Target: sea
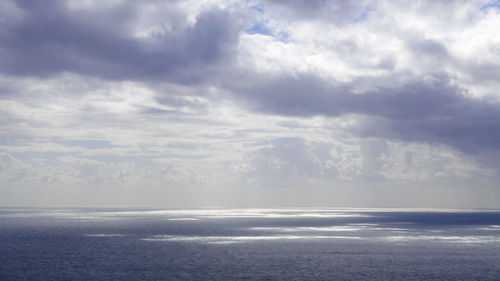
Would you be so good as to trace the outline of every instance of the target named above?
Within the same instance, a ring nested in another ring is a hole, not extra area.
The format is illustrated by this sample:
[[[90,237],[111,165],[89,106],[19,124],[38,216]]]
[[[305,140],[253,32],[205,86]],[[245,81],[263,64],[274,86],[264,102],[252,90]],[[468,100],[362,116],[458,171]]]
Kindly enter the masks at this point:
[[[243,209],[130,209],[60,208],[56,209],[0,208],[0,280],[242,280],[500,280],[500,210],[425,210],[403,209],[341,209],[319,208]]]

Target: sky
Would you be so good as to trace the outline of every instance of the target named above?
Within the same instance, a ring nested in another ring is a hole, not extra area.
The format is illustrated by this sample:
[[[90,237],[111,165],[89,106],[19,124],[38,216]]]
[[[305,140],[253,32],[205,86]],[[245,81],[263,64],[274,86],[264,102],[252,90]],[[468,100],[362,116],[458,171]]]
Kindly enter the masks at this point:
[[[175,1],[91,0],[0,0],[0,206],[139,206],[168,208],[219,207],[390,207],[434,208],[500,208],[500,27],[500,1],[443,1],[217,0]]]

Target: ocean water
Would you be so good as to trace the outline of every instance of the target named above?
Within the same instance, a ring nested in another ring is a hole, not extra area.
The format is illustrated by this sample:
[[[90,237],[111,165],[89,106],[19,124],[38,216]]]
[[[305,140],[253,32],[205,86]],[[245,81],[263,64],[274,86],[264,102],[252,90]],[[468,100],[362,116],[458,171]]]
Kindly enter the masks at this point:
[[[1,208],[0,213],[0,280],[396,280],[500,280],[500,211],[415,211],[368,209],[210,209],[188,210],[72,209],[37,209]]]

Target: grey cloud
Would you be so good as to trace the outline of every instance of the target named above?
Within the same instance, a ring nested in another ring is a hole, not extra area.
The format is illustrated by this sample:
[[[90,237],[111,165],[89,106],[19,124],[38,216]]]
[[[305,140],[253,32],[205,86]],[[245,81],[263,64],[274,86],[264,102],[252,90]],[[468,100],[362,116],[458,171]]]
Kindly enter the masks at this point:
[[[142,114],[153,115],[172,115],[177,116],[183,114],[183,113],[177,110],[161,109],[162,108],[150,107],[142,106],[144,107],[140,107],[140,111]]]
[[[191,27],[185,23],[178,23],[176,28],[155,33],[148,38],[138,38],[133,36],[130,29],[137,17],[138,3],[131,1],[125,1],[116,6],[82,11],[72,10],[65,6],[63,1],[17,1],[17,6],[22,10],[23,16],[19,19],[4,22],[0,28],[0,55],[2,59],[0,71],[13,75],[33,75],[42,77],[63,72],[74,72],[108,79],[153,80],[162,80],[190,83],[202,80],[209,67],[231,56],[234,46],[238,39],[239,26],[228,12],[217,10],[206,11],[199,15],[195,24]],[[180,16],[172,10],[172,16],[177,22]]]
[[[468,11],[465,17],[460,20],[466,20],[462,22],[457,21],[456,13],[452,12],[461,5],[467,4],[471,5],[471,1],[461,0],[433,0],[415,1],[411,2],[405,1],[364,0],[360,1],[330,0],[263,0],[264,3],[269,4],[270,8],[275,8],[272,10],[294,20],[298,19],[317,20],[324,21],[338,25],[343,25],[356,23],[364,21],[370,18],[371,14],[376,14],[380,12],[378,8],[385,5],[396,8],[396,12],[399,10],[411,10],[418,13],[422,13],[422,16],[432,16],[452,22],[455,24],[467,25],[471,19],[477,18],[479,13]],[[477,5],[477,3],[472,3],[472,5]]]
[[[83,139],[76,139],[74,140],[67,140],[62,142],[64,145],[69,146],[73,146],[91,149],[108,148],[112,148],[113,146],[110,142],[103,140]]]
[[[435,59],[444,59],[448,58],[448,52],[445,46],[439,42],[434,40],[426,39],[414,39],[407,42],[408,48],[413,51],[415,55],[420,56],[427,56],[432,57]]]
[[[345,83],[332,84],[314,75],[305,74],[306,75],[270,77],[249,77],[247,82],[240,82],[244,78],[236,80],[239,82],[228,85],[235,93],[242,94],[255,107],[263,111],[287,115],[308,116],[316,115],[339,116],[345,114],[357,113],[361,114],[379,116],[392,119],[417,119],[441,114],[441,110],[454,106],[455,102],[460,103],[463,96],[459,89],[449,84],[446,76],[435,76],[431,79],[436,80],[429,83],[418,80],[394,87],[380,87],[375,91],[365,94],[353,94],[352,85]]]
[[[231,91],[240,95],[255,109],[270,113],[299,116],[310,116],[320,114],[325,114],[337,116],[349,111],[346,107],[351,102],[346,99],[350,97],[347,88],[337,88],[330,85],[318,77],[311,75],[264,77],[250,74],[246,77],[239,77],[228,81],[226,87],[231,89]]]
[[[366,120],[361,132],[367,136],[391,137],[401,140],[445,144],[466,153],[472,154],[490,151],[500,152],[500,105],[486,101],[469,98],[450,86],[440,85],[436,88],[414,87],[416,91],[411,94],[403,92],[399,98],[383,99],[379,100],[392,110],[381,106],[380,113],[373,111],[371,115],[383,118]],[[412,89],[401,89],[410,91]]]
[[[338,116],[349,114],[356,114],[363,116],[361,124],[353,129],[356,134],[366,137],[372,136],[389,139],[416,142],[434,143],[448,145],[462,152],[470,154],[489,151],[500,153],[500,105],[468,96],[467,91],[453,84],[449,77],[443,74],[436,74],[421,78],[415,78],[411,81],[400,83],[395,82],[393,87],[385,86],[364,94],[354,94],[351,89],[353,85],[339,83],[332,85],[321,79],[310,75],[286,76],[268,78],[252,79],[246,84],[231,85],[233,91],[243,96],[254,109],[275,114],[299,116],[311,116],[315,115]]]
[[[498,79],[500,76],[500,65],[490,62],[479,62],[474,60],[470,60],[465,62],[461,66],[463,70],[469,70],[465,72],[472,77],[472,79],[478,83],[498,83]]]
[[[344,24],[353,23],[366,17],[370,9],[368,1],[346,1],[324,0],[314,0],[310,1],[304,0],[293,0],[289,1],[279,0],[267,0],[268,3],[281,10],[286,15],[287,13],[289,17],[301,17],[310,20],[316,20],[320,19],[340,25]]]
[[[3,101],[4,100],[15,98],[18,93],[18,89],[15,89],[17,88],[13,86],[5,83],[1,83],[3,84],[0,84],[0,97]]]
[[[204,102],[195,98],[197,97],[192,94],[196,94],[202,97],[204,89],[199,89],[199,92],[194,93],[190,93],[190,95],[184,95],[176,93],[168,92],[162,95],[155,97],[155,99],[158,103],[173,106],[178,108],[182,107],[186,107],[195,109],[198,111],[206,111],[208,105]]]

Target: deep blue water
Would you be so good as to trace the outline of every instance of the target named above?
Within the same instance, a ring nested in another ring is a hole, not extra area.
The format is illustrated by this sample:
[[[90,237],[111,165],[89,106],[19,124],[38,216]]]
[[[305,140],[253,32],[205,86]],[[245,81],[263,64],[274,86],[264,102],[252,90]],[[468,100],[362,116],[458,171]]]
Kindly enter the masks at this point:
[[[55,209],[34,209],[2,208],[0,212],[0,280],[500,280],[500,211],[468,212],[416,212],[389,210],[271,209],[179,210]]]

